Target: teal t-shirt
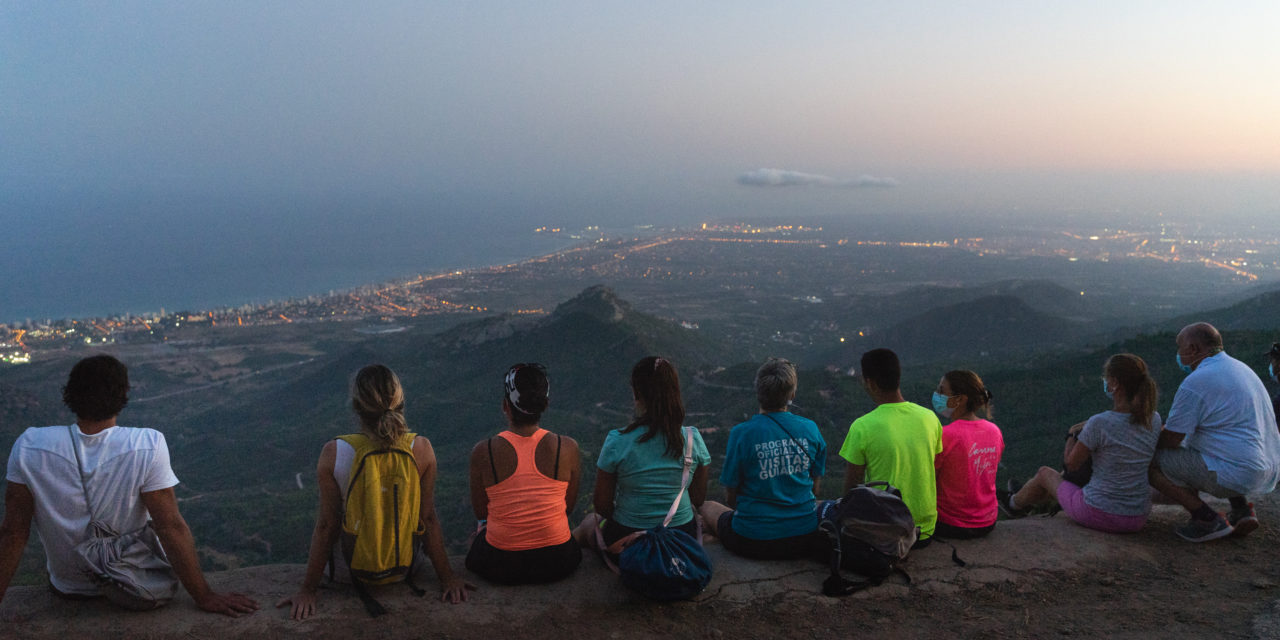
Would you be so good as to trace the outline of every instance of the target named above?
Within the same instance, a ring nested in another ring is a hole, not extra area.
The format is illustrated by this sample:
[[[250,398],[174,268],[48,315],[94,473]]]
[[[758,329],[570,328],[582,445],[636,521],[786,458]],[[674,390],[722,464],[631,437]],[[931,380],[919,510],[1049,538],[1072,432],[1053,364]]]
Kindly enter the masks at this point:
[[[866,467],[865,482],[885,481],[899,489],[923,537],[931,536],[935,528],[937,515],[934,457],[942,451],[940,422],[933,411],[909,402],[883,404],[852,423],[839,454],[849,463]]]
[[[627,434],[614,429],[608,433],[597,462],[597,468],[617,476],[613,520],[619,524],[633,528],[646,529],[661,525],[681,484],[683,468],[682,458],[666,455],[666,441],[660,434],[643,442],[639,440],[647,431],[647,427],[638,427]],[[710,463],[710,456],[700,433],[691,427],[684,427],[693,430],[693,471]],[[693,512],[686,489],[670,526],[684,525],[692,520]],[[683,450],[683,438],[679,446]]]
[[[758,415],[732,428],[720,480],[723,486],[737,490],[737,501],[733,519],[733,529],[738,534],[755,540],[773,540],[810,533],[817,528],[813,480],[822,476],[825,470],[826,444],[814,422],[786,411]],[[786,431],[776,423],[775,419],[785,425]]]

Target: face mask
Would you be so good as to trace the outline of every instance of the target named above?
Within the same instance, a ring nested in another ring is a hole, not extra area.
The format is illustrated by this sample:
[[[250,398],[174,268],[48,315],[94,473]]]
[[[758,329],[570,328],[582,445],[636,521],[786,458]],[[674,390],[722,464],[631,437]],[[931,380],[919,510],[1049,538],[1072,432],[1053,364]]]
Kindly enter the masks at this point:
[[[932,404],[935,411],[945,417],[951,417],[954,409],[947,406],[947,404],[949,397],[941,394],[935,391],[932,396]]]
[[[1107,378],[1103,377],[1102,382],[1103,390],[1108,399],[1114,399],[1114,391],[1108,388]]]
[[[1274,363],[1270,363],[1268,369],[1269,375],[1278,382],[1280,382],[1280,375],[1278,377],[1274,367]]]
[[[1188,374],[1192,372],[1192,367],[1189,365],[1183,363],[1179,352],[1176,356],[1176,361],[1178,366],[1183,372]]]

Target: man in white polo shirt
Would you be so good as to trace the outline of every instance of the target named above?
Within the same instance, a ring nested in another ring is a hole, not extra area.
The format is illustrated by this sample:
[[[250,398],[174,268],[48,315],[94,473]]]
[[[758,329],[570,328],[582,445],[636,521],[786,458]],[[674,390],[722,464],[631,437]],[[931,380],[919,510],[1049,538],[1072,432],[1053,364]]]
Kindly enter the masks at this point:
[[[1177,528],[1176,533],[1187,541],[1202,542],[1233,534],[1245,535],[1257,528],[1258,521],[1247,495],[1270,493],[1280,479],[1280,435],[1265,386],[1250,367],[1224,353],[1221,334],[1209,323],[1196,323],[1183,328],[1176,337],[1178,366],[1189,374],[1178,388],[1160,438],[1150,477],[1152,486],[1187,509],[1192,516],[1188,523]],[[1200,491],[1230,500],[1231,510],[1225,517],[1204,503],[1199,496]]]
[[[76,565],[74,547],[90,537],[90,499],[98,520],[123,533],[139,530],[150,520],[178,579],[201,609],[233,616],[256,611],[258,604],[243,594],[214,592],[207,584],[199,566],[192,534],[180,513],[173,488],[179,482],[171,469],[164,435],[151,429],[116,426],[117,416],[127,403],[128,377],[126,365],[110,355],[100,355],[83,359],[74,366],[63,389],[63,401],[77,418],[74,426],[30,427],[14,442],[6,472],[5,514],[0,529],[0,600],[9,586],[34,523],[46,553],[51,591],[62,599],[79,600],[99,596],[99,586]]]

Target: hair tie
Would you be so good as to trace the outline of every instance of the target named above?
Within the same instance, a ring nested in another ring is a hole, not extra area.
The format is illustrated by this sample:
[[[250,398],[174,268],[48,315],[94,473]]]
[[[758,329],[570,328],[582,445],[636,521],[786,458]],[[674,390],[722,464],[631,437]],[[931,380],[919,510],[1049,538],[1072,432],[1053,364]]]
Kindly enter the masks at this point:
[[[656,372],[658,369],[660,364],[666,361],[662,358],[660,357],[656,357],[654,363],[654,371]]]

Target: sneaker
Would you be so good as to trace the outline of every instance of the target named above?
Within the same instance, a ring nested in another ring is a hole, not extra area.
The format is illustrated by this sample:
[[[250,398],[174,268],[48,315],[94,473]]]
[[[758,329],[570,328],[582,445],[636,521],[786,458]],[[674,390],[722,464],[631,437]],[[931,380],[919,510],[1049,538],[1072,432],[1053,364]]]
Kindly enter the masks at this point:
[[[1253,503],[1249,503],[1246,507],[1239,509],[1233,509],[1227,516],[1228,523],[1233,527],[1233,535],[1237,537],[1242,537],[1247,535],[1258,528],[1259,522],[1256,516]]]
[[[1208,521],[1203,521],[1192,518],[1185,525],[1178,527],[1175,531],[1178,536],[1190,542],[1206,542],[1230,535],[1234,530],[1221,513],[1215,515],[1215,519]]]
[[[1009,503],[1012,492],[1007,489],[997,489],[996,493],[999,511],[1007,517],[1013,519],[1025,517],[1029,512],[1029,508],[1014,509]]]

